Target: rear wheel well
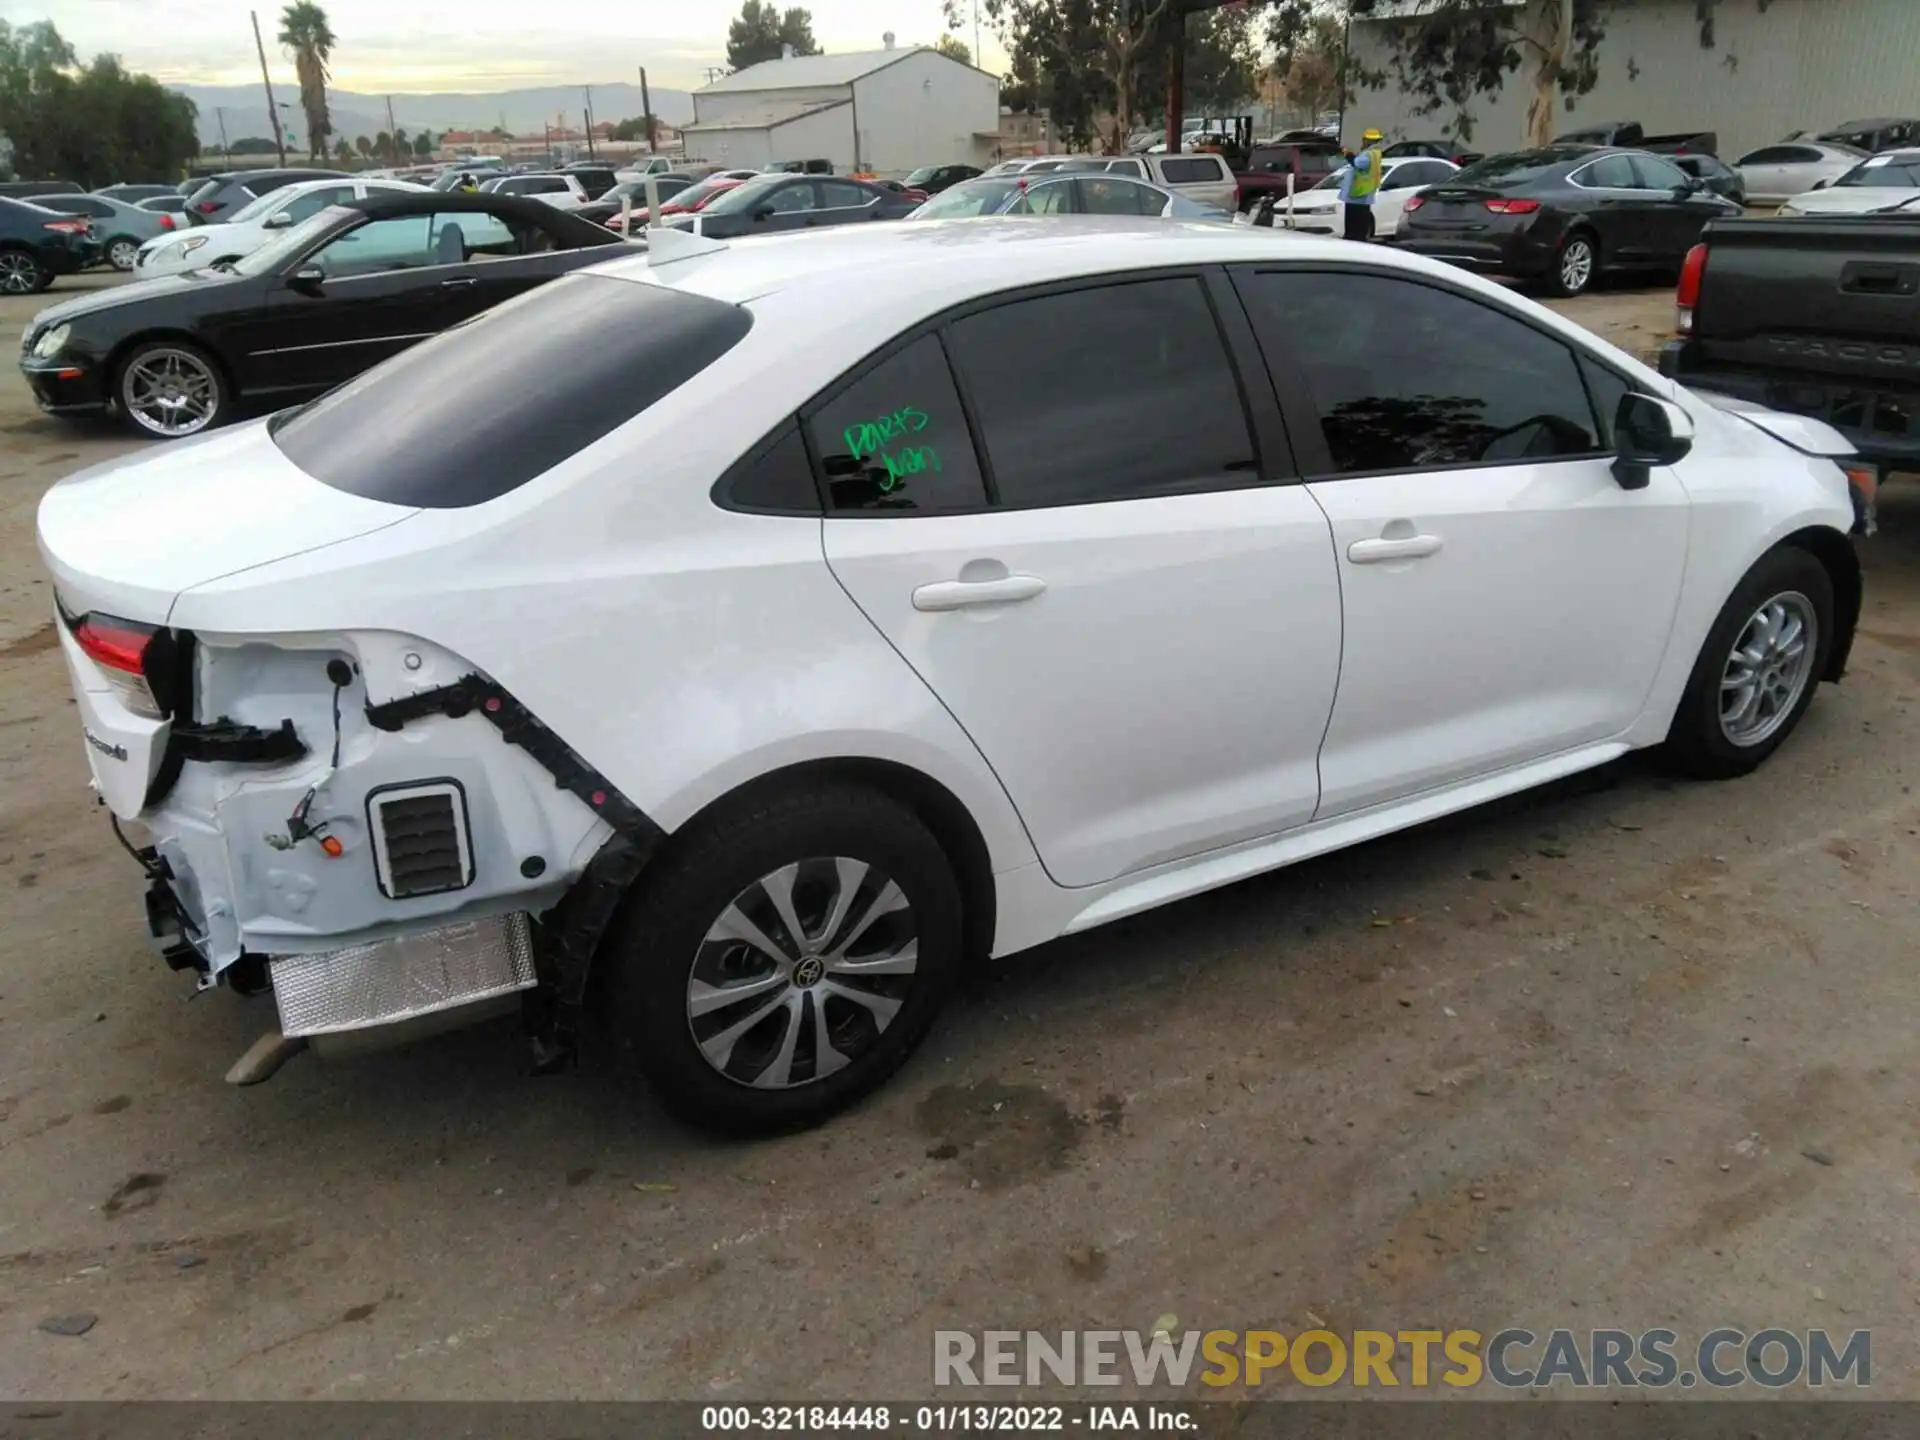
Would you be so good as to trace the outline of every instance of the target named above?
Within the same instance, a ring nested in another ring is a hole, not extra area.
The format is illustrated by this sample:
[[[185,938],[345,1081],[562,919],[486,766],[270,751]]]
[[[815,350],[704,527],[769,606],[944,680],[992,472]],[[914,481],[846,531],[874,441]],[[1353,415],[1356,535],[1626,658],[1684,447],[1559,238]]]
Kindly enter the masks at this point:
[[[1832,529],[1813,527],[1786,536],[1779,546],[1798,548],[1813,555],[1827,572],[1833,586],[1835,633],[1829,650],[1826,668],[1820,679],[1837,682],[1844,674],[1862,605],[1863,583],[1861,567],[1855,550],[1847,537]]]
[[[705,806],[669,836],[668,844],[717,810],[751,803],[771,792],[826,781],[856,784],[881,792],[909,807],[933,834],[952,865],[964,904],[966,956],[981,960],[991,953],[996,923],[996,892],[990,855],[982,833],[964,804],[945,786],[921,772],[897,762],[868,758],[838,758],[802,763],[757,777]]]

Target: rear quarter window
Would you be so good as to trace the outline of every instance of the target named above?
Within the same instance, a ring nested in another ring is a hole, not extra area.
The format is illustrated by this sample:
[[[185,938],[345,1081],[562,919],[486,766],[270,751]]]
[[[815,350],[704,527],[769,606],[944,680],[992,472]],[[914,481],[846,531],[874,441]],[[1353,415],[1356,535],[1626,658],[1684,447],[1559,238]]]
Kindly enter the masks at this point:
[[[1205,183],[1225,179],[1224,164],[1218,157],[1207,156],[1169,158],[1162,162],[1162,174],[1167,184]]]
[[[275,444],[303,472],[336,489],[401,506],[462,509],[507,494],[609,433],[700,373],[738,343],[752,326],[751,314],[742,307],[653,285],[594,275],[574,275],[528,294],[410,349],[271,424]],[[509,377],[512,383],[490,388],[484,401],[475,398],[477,376]]]

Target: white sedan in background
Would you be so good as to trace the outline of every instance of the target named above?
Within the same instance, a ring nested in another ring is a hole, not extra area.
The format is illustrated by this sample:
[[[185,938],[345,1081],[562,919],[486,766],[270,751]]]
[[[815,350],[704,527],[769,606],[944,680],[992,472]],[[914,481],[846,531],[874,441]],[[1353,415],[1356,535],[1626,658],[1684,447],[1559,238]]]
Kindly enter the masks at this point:
[[[1388,237],[1398,233],[1406,201],[1426,187],[1443,182],[1460,168],[1448,160],[1430,157],[1387,157],[1383,163],[1383,179],[1374,201],[1375,236]],[[1308,232],[1337,235],[1345,231],[1339,191],[1345,168],[1326,176],[1320,183],[1293,198],[1291,226],[1284,197],[1276,199],[1275,226]]]
[[[1920,149],[1904,149],[1870,156],[1829,185],[1789,197],[1776,213],[1781,216],[1825,216],[1871,214],[1920,197]]]
[[[138,279],[176,274],[237,260],[260,249],[291,227],[334,205],[374,194],[423,190],[427,187],[397,180],[323,179],[285,185],[268,192],[240,209],[227,222],[175,230],[145,242],[139,250],[135,270]]]

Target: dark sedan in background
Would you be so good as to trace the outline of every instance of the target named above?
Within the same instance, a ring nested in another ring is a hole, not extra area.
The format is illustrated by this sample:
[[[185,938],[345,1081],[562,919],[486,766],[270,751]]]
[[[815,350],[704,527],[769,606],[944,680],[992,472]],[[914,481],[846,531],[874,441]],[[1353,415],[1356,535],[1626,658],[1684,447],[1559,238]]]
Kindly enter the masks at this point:
[[[135,432],[153,439],[196,434],[229,418],[239,401],[263,397],[296,399],[326,390],[408,347],[548,280],[610,257],[625,242],[602,227],[536,201],[503,196],[418,193],[375,195],[323,210],[236,262],[100,291],[41,311],[24,335],[21,366],[43,410],[67,417],[115,409]]]
[[[906,187],[918,190],[929,196],[936,194],[964,181],[978,177],[982,172],[979,167],[962,164],[951,164],[921,167],[910,172],[903,182]]]
[[[1487,157],[1407,202],[1399,242],[1404,248],[1481,271],[1546,282],[1561,296],[1583,293],[1603,274],[1635,271],[1676,273],[1708,221],[1741,214],[1740,206],[1714,193],[1667,158],[1640,151],[1582,146],[1559,146]]]
[[[77,272],[98,259],[99,244],[91,235],[89,220],[42,207],[30,201],[0,198],[0,292],[18,295],[37,293],[47,290],[57,277]]]
[[[717,238],[730,238],[868,221],[904,218],[920,203],[877,185],[838,176],[766,174],[744,182],[705,204],[697,213],[675,216],[666,222],[687,230],[698,225],[703,234]]]

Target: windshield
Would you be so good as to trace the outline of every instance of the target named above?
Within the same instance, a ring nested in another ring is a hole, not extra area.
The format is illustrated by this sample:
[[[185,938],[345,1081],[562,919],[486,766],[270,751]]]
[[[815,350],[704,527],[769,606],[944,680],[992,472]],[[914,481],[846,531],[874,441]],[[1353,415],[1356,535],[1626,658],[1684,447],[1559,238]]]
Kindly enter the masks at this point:
[[[1348,167],[1343,167],[1327,175],[1314,185],[1308,188],[1314,190],[1337,190],[1347,172]]]
[[[910,188],[918,188],[935,178],[941,167],[935,166],[926,166],[913,170],[908,174],[903,183]]]
[[[967,217],[998,213],[1022,187],[1015,178],[976,179],[954,186],[928,200],[913,212],[912,219],[928,219]]]
[[[275,273],[309,246],[321,235],[339,223],[343,216],[355,213],[342,206],[333,206],[282,232],[269,244],[239,259],[232,267],[236,273],[249,276],[259,276]]]
[[[1836,187],[1866,187],[1907,189],[1920,188],[1920,154],[1907,153],[1896,156],[1875,156],[1847,173],[1835,182]]]
[[[251,201],[228,217],[228,223],[238,224],[258,220],[279,203],[289,199],[287,188],[269,192]]]
[[[702,209],[703,214],[723,215],[744,213],[760,202],[772,191],[785,185],[789,179],[785,174],[763,176],[741,183],[708,203]]]

